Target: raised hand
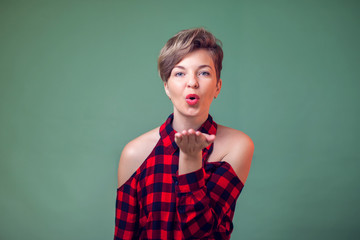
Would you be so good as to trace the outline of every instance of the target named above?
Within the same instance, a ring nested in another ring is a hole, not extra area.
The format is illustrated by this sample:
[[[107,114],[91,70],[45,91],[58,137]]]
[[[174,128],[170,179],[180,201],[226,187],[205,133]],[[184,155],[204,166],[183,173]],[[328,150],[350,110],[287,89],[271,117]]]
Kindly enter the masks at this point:
[[[211,135],[203,133],[199,131],[195,131],[192,129],[188,129],[190,130],[183,130],[180,134],[179,132],[175,134],[175,141],[179,147],[182,152],[189,155],[194,155],[196,154],[213,142],[215,138],[215,135]]]
[[[203,133],[190,129],[188,130],[184,130],[175,134],[175,141],[179,147],[180,151],[179,160],[179,174],[182,174],[194,171],[202,167],[202,149],[206,147],[210,144],[215,140],[215,135],[211,135]]]

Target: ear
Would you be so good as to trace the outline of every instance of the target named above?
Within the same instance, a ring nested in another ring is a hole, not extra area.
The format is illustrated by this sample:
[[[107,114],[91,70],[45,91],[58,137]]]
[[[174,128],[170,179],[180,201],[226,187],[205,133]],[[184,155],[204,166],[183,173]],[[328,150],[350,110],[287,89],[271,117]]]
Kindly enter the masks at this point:
[[[220,92],[222,85],[222,81],[223,80],[219,79],[216,85],[216,90],[214,98],[215,97],[216,98]]]
[[[168,83],[166,82],[164,82],[164,89],[166,94],[169,98],[170,100],[171,98],[170,93],[168,87]]]

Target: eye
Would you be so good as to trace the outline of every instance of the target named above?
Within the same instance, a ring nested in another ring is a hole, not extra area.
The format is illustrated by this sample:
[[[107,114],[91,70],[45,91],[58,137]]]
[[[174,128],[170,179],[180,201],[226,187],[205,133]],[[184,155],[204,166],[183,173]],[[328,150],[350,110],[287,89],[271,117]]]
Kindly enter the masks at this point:
[[[179,72],[175,73],[176,78],[177,77],[181,77],[184,76],[184,73],[180,72]]]
[[[200,75],[205,76],[210,76],[210,72],[206,71],[202,71],[201,73],[200,71]]]

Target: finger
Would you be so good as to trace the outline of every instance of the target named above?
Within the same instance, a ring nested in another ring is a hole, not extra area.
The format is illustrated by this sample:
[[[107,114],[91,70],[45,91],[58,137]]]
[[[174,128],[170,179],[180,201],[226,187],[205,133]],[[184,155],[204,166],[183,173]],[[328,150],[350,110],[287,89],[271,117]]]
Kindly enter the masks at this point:
[[[192,144],[196,143],[196,139],[194,138],[196,138],[195,131],[193,129],[189,129],[188,131],[189,141],[188,139],[189,143],[193,143]]]
[[[209,144],[213,142],[214,142],[214,141],[216,137],[215,135],[211,135],[205,134],[207,135],[203,135],[205,136],[206,140],[208,143]]]
[[[178,144],[182,142],[182,137],[181,133],[176,133],[175,136],[175,142]]]
[[[206,143],[206,139],[204,135],[200,131],[196,131],[196,142],[201,145],[204,145]]]
[[[213,143],[216,137],[215,135],[210,135],[205,133],[201,133],[200,132],[201,136],[199,136],[199,141],[201,141],[201,144],[205,147],[212,143],[212,141]]]
[[[183,144],[187,144],[188,142],[188,132],[185,130],[183,130],[182,133],[182,142]]]

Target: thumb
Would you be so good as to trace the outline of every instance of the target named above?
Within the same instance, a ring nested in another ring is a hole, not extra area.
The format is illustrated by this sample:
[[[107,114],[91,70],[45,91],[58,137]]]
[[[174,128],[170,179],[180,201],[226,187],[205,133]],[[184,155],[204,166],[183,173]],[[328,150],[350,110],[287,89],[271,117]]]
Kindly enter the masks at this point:
[[[204,133],[204,135],[208,144],[211,144],[213,141],[214,143],[214,141],[216,137],[215,135],[211,135],[207,134]]]

